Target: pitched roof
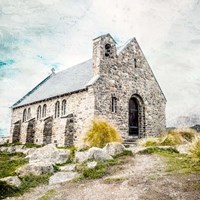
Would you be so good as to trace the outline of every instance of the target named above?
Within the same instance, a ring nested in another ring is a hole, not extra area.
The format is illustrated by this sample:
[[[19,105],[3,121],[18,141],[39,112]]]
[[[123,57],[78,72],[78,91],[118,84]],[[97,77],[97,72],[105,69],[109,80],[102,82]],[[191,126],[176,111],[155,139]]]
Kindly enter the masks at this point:
[[[28,104],[46,99],[65,94],[81,90],[86,88],[90,85],[93,84],[94,80],[92,69],[92,59],[89,60],[84,62],[57,73],[49,76],[40,83],[28,93],[18,101],[12,106],[13,108],[22,106]],[[95,78],[98,79],[98,77]]]

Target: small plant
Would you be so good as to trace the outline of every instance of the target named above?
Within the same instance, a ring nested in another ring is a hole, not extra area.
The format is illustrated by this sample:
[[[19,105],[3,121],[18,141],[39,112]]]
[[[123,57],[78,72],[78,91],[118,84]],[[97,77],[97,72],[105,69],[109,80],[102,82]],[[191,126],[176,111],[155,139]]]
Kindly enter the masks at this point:
[[[45,145],[41,145],[30,143],[25,143],[23,146],[27,148],[35,148],[33,147],[39,148]]]
[[[163,148],[154,147],[150,147],[148,148],[143,150],[138,153],[142,154],[146,154],[159,153],[178,153],[178,151],[174,148],[170,147],[172,148],[163,149]]]
[[[198,136],[194,138],[191,144],[190,152],[192,153],[192,156],[198,160],[200,160],[200,136]]]
[[[52,189],[50,190],[49,190],[41,197],[36,200],[48,200],[53,196],[56,194],[56,190]]]
[[[17,187],[13,186],[10,185],[5,182],[1,181],[0,182],[0,199],[3,199],[9,196],[14,196],[18,191],[19,193],[19,189]]]
[[[138,140],[137,143],[141,146],[147,147],[150,146],[156,146],[160,144],[160,138],[151,136],[148,136],[144,138]]]
[[[94,146],[102,148],[103,147],[108,143],[111,142],[122,142],[120,135],[114,127],[106,121],[101,119],[97,119],[97,118],[92,121],[92,125],[90,129],[88,130],[84,139],[84,142],[88,144],[89,144],[90,147]]]
[[[49,181],[50,174],[44,174],[39,176],[31,175],[25,176],[20,178],[22,182],[19,188],[12,186],[2,181],[0,181],[0,199],[7,198],[5,197],[19,196],[28,191],[32,188],[43,184],[48,184],[48,179]]]
[[[122,182],[128,179],[124,177],[114,177],[112,178],[107,178],[103,180],[107,183],[119,182]]]
[[[124,150],[122,153],[118,154],[115,156],[113,157],[116,158],[124,156],[134,156],[133,152],[130,150]]]

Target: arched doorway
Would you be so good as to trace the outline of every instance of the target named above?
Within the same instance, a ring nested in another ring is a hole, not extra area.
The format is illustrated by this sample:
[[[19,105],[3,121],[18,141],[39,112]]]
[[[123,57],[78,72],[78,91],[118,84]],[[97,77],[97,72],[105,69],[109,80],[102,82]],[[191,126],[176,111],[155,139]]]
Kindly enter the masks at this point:
[[[139,105],[137,99],[133,97],[131,97],[131,99],[129,101],[129,136],[139,136]]]

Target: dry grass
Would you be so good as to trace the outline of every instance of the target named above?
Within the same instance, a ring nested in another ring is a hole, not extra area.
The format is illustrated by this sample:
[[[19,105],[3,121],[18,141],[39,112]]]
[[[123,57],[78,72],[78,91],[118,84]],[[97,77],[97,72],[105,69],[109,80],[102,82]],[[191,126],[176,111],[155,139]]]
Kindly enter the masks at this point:
[[[92,122],[92,124],[89,130],[87,131],[85,136],[83,140],[85,141],[83,142],[89,145],[87,146],[93,147],[91,146],[101,147],[101,148],[105,146],[107,143],[112,142],[122,142],[122,140],[120,134],[113,126],[103,119],[95,118]]]
[[[160,141],[160,139],[158,137],[148,136],[144,138],[138,140],[138,144],[141,146],[147,147],[150,146],[155,146],[159,145]]]
[[[191,146],[190,151],[192,154],[192,156],[199,160],[200,160],[200,136],[196,136],[191,143]]]
[[[161,136],[155,137],[151,136],[138,140],[138,143],[139,145],[147,147],[148,146],[174,146],[183,144],[192,142],[192,141],[198,134],[195,130],[187,128],[188,129],[176,129],[164,132]]]

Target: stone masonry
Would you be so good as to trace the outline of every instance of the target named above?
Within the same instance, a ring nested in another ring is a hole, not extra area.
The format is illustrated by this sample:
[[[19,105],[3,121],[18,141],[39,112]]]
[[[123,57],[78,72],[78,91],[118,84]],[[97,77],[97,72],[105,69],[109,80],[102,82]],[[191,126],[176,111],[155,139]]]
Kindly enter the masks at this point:
[[[23,96],[21,105],[14,104],[12,110],[11,133],[11,141],[15,142],[43,144],[54,143],[60,146],[70,146],[80,139],[88,128],[92,119],[96,116],[102,117],[114,125],[121,133],[124,139],[129,139],[137,137],[143,137],[146,135],[156,135],[165,129],[165,110],[166,100],[154,75],[135,38],[131,39],[123,46],[117,49],[115,40],[109,34],[93,39],[93,57],[91,61],[91,71],[87,71],[93,75],[89,79],[89,84],[85,84],[83,89],[68,93],[63,93],[59,95],[31,102],[27,104],[22,101],[27,98]],[[62,116],[62,108],[60,105],[60,117],[55,117],[56,101],[61,103],[66,99],[66,113]],[[38,107],[46,104],[46,112],[45,117],[37,118]],[[24,120],[24,110],[31,109],[26,120]],[[35,89],[27,95],[34,95]],[[89,67],[84,65],[83,67]]]

